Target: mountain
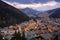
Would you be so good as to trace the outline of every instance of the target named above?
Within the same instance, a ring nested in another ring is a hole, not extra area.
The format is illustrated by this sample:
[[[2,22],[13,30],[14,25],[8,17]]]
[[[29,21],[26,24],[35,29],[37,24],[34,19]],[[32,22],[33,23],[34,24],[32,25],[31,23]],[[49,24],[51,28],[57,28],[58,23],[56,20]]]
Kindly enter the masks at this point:
[[[27,14],[31,14],[35,15],[39,13],[41,11],[34,10],[30,8],[24,8],[26,9],[21,9],[21,11]]]
[[[60,8],[55,8],[57,9],[54,9],[47,12],[52,13],[49,17],[52,18],[60,18]]]
[[[38,14],[38,17],[42,17],[46,18],[50,17],[48,18],[60,18],[60,8],[55,8],[57,9],[54,9],[42,12],[41,14]]]
[[[19,10],[8,4],[0,0],[0,27],[3,27],[16,24],[19,24],[25,21],[28,21],[29,19],[29,17],[25,14]]]

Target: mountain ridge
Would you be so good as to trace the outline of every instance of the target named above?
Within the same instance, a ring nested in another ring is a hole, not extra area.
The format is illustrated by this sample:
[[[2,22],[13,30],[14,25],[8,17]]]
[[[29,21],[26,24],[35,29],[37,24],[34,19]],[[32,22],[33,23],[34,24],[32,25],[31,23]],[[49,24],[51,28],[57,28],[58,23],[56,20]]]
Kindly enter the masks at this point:
[[[27,14],[30,14],[37,15],[35,14],[40,13],[40,11],[35,10],[31,8],[26,8],[24,9],[20,9],[21,11]]]
[[[25,14],[19,10],[8,4],[0,0],[0,27],[4,27],[5,25],[5,27],[10,25],[19,24],[25,21],[29,20],[29,17]]]
[[[49,16],[50,18],[60,18],[60,8],[56,8],[56,9],[50,10],[50,12],[53,12],[51,15]],[[54,12],[53,11],[54,11]]]

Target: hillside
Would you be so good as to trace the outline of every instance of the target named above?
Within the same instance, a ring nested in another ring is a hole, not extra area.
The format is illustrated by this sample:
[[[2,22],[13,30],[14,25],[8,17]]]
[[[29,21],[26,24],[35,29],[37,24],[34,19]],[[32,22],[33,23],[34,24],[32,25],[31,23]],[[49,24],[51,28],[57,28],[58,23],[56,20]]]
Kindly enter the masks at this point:
[[[50,12],[53,12],[53,13],[49,16],[51,18],[53,17],[53,18],[60,18],[60,8],[54,9],[49,11],[49,14]],[[54,12],[53,12],[54,11]]]
[[[19,10],[10,5],[9,5],[6,3],[0,0],[0,27],[3,27],[11,25],[18,24],[25,21],[29,20],[29,17],[25,14]]]

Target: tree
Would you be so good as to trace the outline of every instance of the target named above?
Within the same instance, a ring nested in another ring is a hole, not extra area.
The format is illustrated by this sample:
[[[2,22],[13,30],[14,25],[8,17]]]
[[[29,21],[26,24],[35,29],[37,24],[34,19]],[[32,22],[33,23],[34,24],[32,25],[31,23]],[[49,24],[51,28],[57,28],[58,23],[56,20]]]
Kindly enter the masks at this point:
[[[18,34],[15,30],[15,33],[13,34],[14,38],[13,36],[11,40],[23,40],[21,38],[21,34],[18,30]]]
[[[2,35],[0,33],[0,40],[4,40]]]
[[[10,40],[26,40],[25,35],[23,30],[22,35],[21,37],[21,33],[18,31],[19,32],[14,31],[16,32],[14,33],[12,39]]]
[[[25,35],[23,30],[22,36],[22,40],[26,40]]]

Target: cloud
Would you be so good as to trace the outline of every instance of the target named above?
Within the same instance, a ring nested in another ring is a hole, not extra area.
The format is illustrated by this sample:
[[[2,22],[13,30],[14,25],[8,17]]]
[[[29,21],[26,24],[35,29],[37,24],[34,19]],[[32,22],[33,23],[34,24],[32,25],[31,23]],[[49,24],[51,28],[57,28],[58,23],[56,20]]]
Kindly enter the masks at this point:
[[[51,9],[55,8],[60,7],[59,4],[60,6],[60,3],[59,3],[55,1],[50,1],[46,3],[42,4],[43,3],[38,3],[26,4],[22,4],[17,2],[13,2],[3,1],[19,9],[28,8],[26,7],[31,8],[37,10],[44,10]]]

